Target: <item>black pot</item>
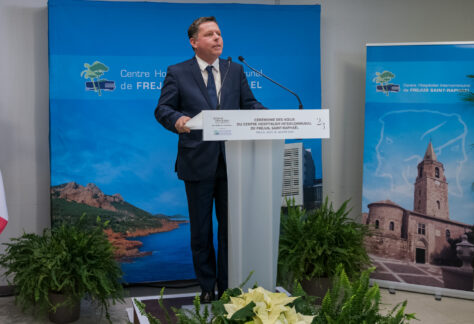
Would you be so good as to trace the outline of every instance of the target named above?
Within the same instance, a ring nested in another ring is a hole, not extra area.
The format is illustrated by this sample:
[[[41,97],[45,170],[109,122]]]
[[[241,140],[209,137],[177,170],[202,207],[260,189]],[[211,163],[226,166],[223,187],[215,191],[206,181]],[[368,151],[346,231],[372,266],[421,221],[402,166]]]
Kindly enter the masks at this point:
[[[309,295],[318,297],[317,301],[316,299],[316,304],[321,304],[324,297],[328,290],[332,288],[332,281],[330,278],[326,277],[321,277],[323,278],[314,278],[310,280],[304,280],[300,283],[304,291]]]
[[[50,292],[49,297],[51,304],[56,305],[61,305],[56,308],[56,312],[50,311],[49,314],[49,320],[54,323],[60,324],[64,324],[73,322],[78,320],[80,316],[80,300],[73,303],[64,303],[67,299],[67,295]]]

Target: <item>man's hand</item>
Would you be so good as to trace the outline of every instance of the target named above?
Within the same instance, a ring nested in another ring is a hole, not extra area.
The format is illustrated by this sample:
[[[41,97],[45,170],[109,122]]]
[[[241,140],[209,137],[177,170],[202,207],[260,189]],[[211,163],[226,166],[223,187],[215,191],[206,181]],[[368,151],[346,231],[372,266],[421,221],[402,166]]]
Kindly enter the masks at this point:
[[[185,126],[186,122],[190,120],[191,118],[187,116],[182,116],[176,121],[175,126],[175,127],[179,134],[180,133],[190,133],[191,130],[187,127]]]

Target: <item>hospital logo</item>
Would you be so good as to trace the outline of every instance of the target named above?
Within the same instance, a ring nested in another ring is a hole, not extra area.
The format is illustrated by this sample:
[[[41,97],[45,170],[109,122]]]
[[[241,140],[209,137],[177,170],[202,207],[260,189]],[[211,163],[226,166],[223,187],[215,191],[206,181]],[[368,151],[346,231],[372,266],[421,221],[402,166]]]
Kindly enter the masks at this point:
[[[115,81],[111,81],[106,79],[101,79],[105,72],[109,71],[109,67],[98,61],[96,61],[92,64],[84,63],[84,67],[87,68],[81,72],[81,77],[83,77],[87,80],[85,84],[86,91],[92,91],[96,92],[100,97],[103,91],[111,91],[115,90]]]
[[[388,96],[390,92],[399,92],[400,90],[400,86],[401,85],[397,84],[390,83],[391,80],[395,78],[395,74],[389,71],[383,71],[382,73],[378,72],[376,72],[376,76],[372,81],[378,84],[376,86],[376,91],[385,93]]]

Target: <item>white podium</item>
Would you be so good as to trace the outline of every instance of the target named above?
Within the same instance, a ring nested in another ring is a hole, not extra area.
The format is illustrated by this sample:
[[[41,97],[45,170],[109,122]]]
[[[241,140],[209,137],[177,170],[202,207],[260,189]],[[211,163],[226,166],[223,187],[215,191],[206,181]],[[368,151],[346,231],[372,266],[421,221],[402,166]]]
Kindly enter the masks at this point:
[[[203,129],[203,141],[226,140],[226,160],[227,164],[229,205],[228,218],[228,265],[229,287],[236,287],[242,283],[251,271],[254,272],[249,282],[242,288],[246,289],[256,283],[268,290],[274,291],[276,283],[283,172],[284,139],[329,138],[329,111],[319,110],[216,110],[204,111],[190,121],[189,126],[193,129]]]
[[[255,271],[245,289],[252,286],[255,282],[259,285],[271,291],[275,288],[277,272],[278,248],[283,171],[284,140],[251,140],[247,141],[226,141],[226,153],[229,203],[228,222],[229,229],[228,240],[229,249],[228,254],[229,259],[228,263],[229,287],[236,287],[243,282],[250,272]]]

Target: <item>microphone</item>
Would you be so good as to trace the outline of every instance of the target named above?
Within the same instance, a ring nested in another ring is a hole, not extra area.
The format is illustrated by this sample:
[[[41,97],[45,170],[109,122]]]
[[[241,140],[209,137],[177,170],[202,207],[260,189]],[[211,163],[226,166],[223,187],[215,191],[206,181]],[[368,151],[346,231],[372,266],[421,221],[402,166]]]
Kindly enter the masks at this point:
[[[273,80],[261,72],[249,66],[242,56],[239,56],[238,59],[248,67],[255,72],[269,80],[287,91],[294,95],[297,99],[299,103],[299,109],[303,109],[303,105],[298,95],[294,92],[290,90],[284,86],[277,82]]]
[[[230,56],[227,58],[228,64],[228,68],[225,74],[223,80],[222,78],[221,86],[217,95],[218,100],[218,104],[217,105],[216,110],[220,110],[221,107],[220,102],[221,102],[220,97],[221,92],[228,74],[230,69],[230,66],[232,59]]]

